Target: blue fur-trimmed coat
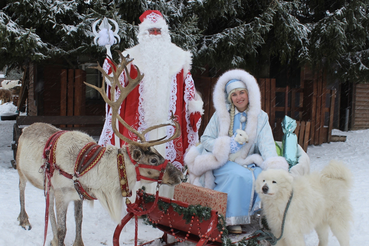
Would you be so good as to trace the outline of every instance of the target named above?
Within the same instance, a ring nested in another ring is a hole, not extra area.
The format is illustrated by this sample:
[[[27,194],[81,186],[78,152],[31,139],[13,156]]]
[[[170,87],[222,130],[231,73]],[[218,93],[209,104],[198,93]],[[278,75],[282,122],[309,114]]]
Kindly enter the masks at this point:
[[[201,138],[201,144],[190,149],[186,155],[184,161],[188,168],[189,174],[189,182],[193,184],[213,189],[215,185],[212,170],[219,168],[229,160],[231,160],[241,165],[246,165],[254,163],[263,169],[272,168],[280,168],[288,170],[288,164],[284,158],[278,156],[276,150],[271,128],[268,120],[268,116],[261,108],[260,90],[255,78],[244,70],[236,69],[224,73],[218,80],[213,93],[213,101],[216,111],[209,122]],[[231,137],[227,136],[231,120],[229,111],[231,105],[227,102],[225,90],[226,83],[232,79],[237,79],[245,83],[248,91],[249,102],[249,106],[246,112],[247,118],[245,131],[248,136],[248,142],[236,153],[230,155],[230,145]]]

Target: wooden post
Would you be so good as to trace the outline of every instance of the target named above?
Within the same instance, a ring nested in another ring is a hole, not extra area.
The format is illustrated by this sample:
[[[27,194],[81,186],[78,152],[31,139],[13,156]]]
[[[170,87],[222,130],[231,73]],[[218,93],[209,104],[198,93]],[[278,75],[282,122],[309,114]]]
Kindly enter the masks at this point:
[[[276,101],[276,81],[275,79],[271,79],[271,87],[270,85],[271,92],[270,90],[271,104],[270,114],[269,116],[272,128],[273,129],[275,125],[275,119]]]
[[[316,144],[315,140],[316,136],[316,116],[317,106],[316,108],[317,102],[317,84],[316,80],[313,80],[312,83],[312,90],[311,107],[311,136],[312,144]]]
[[[269,78],[263,80],[265,80],[266,89],[265,87],[265,109],[267,114],[270,115],[271,113],[271,82]],[[272,126],[272,124],[269,118],[269,122]]]
[[[305,121],[300,121],[299,124],[300,124],[299,135],[296,137],[298,137],[298,141],[300,146],[303,146],[304,141],[305,125]]]
[[[357,98],[356,96],[358,92],[357,83],[353,83],[350,87],[352,88],[351,92],[350,99],[352,102],[349,114],[350,115],[348,121],[348,129],[354,129],[354,128],[356,124],[357,113],[355,109],[356,109],[356,102]]]
[[[29,76],[28,78],[28,76],[29,66],[25,65],[23,67],[23,72],[22,83],[19,94],[19,98],[17,104],[17,108],[19,111],[24,104],[25,104],[26,98],[26,93],[28,93]]]
[[[61,87],[60,108],[60,116],[66,116],[67,114],[67,77],[68,74],[66,69],[62,69],[61,72]],[[60,127],[65,127],[65,125],[61,125]]]
[[[33,63],[29,63],[29,70],[28,79],[29,77],[28,84],[28,91],[27,89],[28,94],[27,101],[27,105],[28,115],[32,116],[36,116],[38,112],[37,111],[37,106],[35,103],[35,90],[34,85],[35,87],[35,81],[36,77],[35,77],[37,69],[36,65]]]
[[[304,92],[305,94],[304,85],[304,81],[300,81],[300,88],[299,92],[300,97],[299,106],[301,110],[299,113],[299,119],[301,120],[303,119],[304,109],[303,107],[304,103]]]
[[[310,131],[311,127],[310,125],[310,121],[307,121],[305,127],[306,131],[305,129],[304,140],[302,148],[304,149],[305,153],[306,152],[309,144],[310,138]]]
[[[325,138],[324,131],[325,117],[326,99],[326,93],[325,95],[326,89],[324,75],[324,70],[320,71],[319,81],[320,89],[320,112],[319,131],[319,145],[323,144]]]
[[[296,89],[291,89],[291,101],[290,112],[291,118],[296,119],[295,115],[296,109]]]
[[[261,108],[267,112],[265,101],[266,97],[266,82],[264,78],[260,78],[258,81],[259,83],[261,98]]]
[[[67,111],[67,116],[73,116],[74,114],[74,106],[73,108],[74,102],[74,69],[68,69],[68,91],[67,98],[68,96]],[[68,127],[73,127],[73,125],[68,125]]]
[[[83,82],[86,80],[85,72],[84,71],[80,69],[76,69],[75,72],[75,81],[74,85],[75,89],[74,96],[74,115],[77,116],[84,115],[85,99],[85,86]],[[79,127],[79,125],[75,125],[75,127]]]
[[[287,115],[288,115],[288,102],[289,96],[288,98],[289,90],[289,86],[286,86],[285,91],[285,107],[284,114]]]
[[[329,119],[328,136],[328,142],[331,142],[331,139],[333,127],[334,113],[335,106],[336,90],[332,90],[330,94],[331,96],[329,112]]]
[[[299,139],[300,128],[301,124],[300,125],[300,121],[296,121],[296,128],[294,132]],[[300,145],[300,141],[298,139],[298,141]]]

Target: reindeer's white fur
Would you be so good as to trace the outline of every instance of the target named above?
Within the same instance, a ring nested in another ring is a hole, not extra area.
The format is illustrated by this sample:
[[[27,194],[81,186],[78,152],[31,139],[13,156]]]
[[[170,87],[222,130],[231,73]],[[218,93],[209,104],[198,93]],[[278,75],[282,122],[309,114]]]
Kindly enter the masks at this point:
[[[114,147],[108,147],[101,159],[95,167],[78,179],[88,194],[98,199],[102,205],[109,213],[112,219],[117,222],[120,222],[124,205],[120,187],[119,178],[117,167],[117,157],[118,151],[124,152],[124,156],[129,187],[132,190],[136,181],[136,175],[135,168],[124,148],[120,150]],[[25,228],[30,225],[24,207],[24,193],[25,183],[29,181],[38,188],[43,189],[44,183],[44,174],[39,172],[40,167],[44,164],[42,155],[47,139],[54,133],[60,130],[48,124],[42,123],[36,123],[24,129],[19,141],[17,155],[17,167],[20,179],[21,212],[19,218],[21,226]],[[53,217],[54,210],[50,209],[50,218],[53,229],[54,237],[51,245],[65,245],[63,243],[66,230],[65,225],[65,217],[69,201],[81,201],[73,185],[73,180],[67,178],[55,171],[51,180],[52,186],[51,195],[55,194],[55,202],[57,210],[57,225],[59,233],[56,232]],[[77,131],[69,131],[60,136],[55,153],[56,157],[56,163],[61,169],[70,174],[74,174],[74,169],[75,161],[81,149],[88,143],[94,141],[91,137],[84,133]],[[173,171],[174,166],[168,165],[166,170],[171,169],[163,175],[163,183],[175,184],[179,183],[182,173],[178,170]],[[157,178],[159,175],[159,171],[153,170],[141,169],[141,175],[152,178]],[[79,242],[75,242],[74,246],[84,245],[79,234],[78,236]],[[82,218],[82,206],[80,214],[76,215]],[[76,230],[80,230],[80,225],[78,227]]]

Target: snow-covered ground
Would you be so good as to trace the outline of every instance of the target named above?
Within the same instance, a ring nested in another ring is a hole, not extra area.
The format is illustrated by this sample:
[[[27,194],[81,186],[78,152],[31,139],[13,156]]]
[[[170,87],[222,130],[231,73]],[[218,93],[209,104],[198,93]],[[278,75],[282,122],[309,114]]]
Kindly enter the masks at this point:
[[[26,190],[26,208],[33,229],[27,231],[21,228],[17,219],[19,212],[18,177],[17,171],[11,167],[10,161],[14,158],[11,148],[13,121],[0,121],[0,238],[0,246],[9,246],[14,245],[31,246],[43,244],[45,201],[43,191],[35,188],[29,183]],[[368,203],[369,191],[369,130],[342,132],[334,129],[333,135],[347,135],[347,141],[325,144],[318,146],[309,146],[307,153],[311,159],[311,171],[322,169],[332,158],[344,161],[351,170],[354,176],[354,184],[350,198],[353,206],[354,221],[351,232],[351,245],[369,245],[369,208]],[[88,203],[84,203],[83,228],[83,239],[86,246],[113,245],[112,239],[116,225],[97,200],[92,208]],[[161,237],[161,231],[139,221],[139,244]],[[65,246],[72,246],[74,238],[74,230],[73,205],[71,204],[68,211],[67,224],[68,229],[65,241]],[[120,236],[120,245],[134,245],[134,221],[130,221]],[[305,237],[307,246],[315,246],[319,244],[315,231]],[[329,246],[339,246],[338,240],[330,234]],[[53,238],[50,226],[47,237],[47,244]]]
[[[0,104],[0,116],[6,114],[15,114],[17,111],[17,107],[11,102],[7,102],[9,103]],[[1,103],[1,99],[0,101]]]

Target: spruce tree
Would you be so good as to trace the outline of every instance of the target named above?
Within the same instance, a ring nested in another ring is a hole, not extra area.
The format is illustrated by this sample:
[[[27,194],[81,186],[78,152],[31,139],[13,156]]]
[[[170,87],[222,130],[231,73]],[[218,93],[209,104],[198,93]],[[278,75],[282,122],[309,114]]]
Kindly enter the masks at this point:
[[[229,68],[245,68],[257,77],[270,76],[272,70],[281,68],[291,69],[308,64],[313,68],[325,68],[333,75],[337,75],[340,79],[355,82],[367,81],[368,75],[368,7],[366,1],[360,0],[347,1],[343,0],[303,0],[289,1],[267,0],[207,0],[199,1],[177,0],[170,1],[158,0],[154,1],[134,0],[78,0],[74,1],[62,0],[4,0],[0,5],[0,36],[1,54],[0,68],[5,65],[19,67],[31,61],[38,62],[52,58],[62,58],[74,67],[83,62],[102,61],[105,55],[105,48],[94,45],[91,27],[93,22],[104,17],[111,18],[118,22],[121,42],[110,49],[124,50],[137,44],[139,17],[145,10],[154,9],[160,10],[168,22],[173,42],[184,49],[193,52],[193,72],[202,71],[206,68],[210,71],[209,75],[215,75]]]
[[[331,75],[335,75],[342,82],[348,81],[353,82],[366,82],[369,77],[368,41],[369,39],[369,17],[368,6],[365,1],[330,1],[330,5],[324,2],[319,2],[315,5],[309,4],[307,12],[311,13],[312,8],[322,10],[313,14],[310,18],[314,19],[314,23],[311,23],[311,33],[309,36],[310,43],[309,47],[312,67],[323,67],[327,69]]]
[[[7,0],[0,11],[0,33],[1,57],[5,58],[0,61],[0,67],[8,66],[21,67],[29,62],[38,62],[52,58],[61,58],[67,60],[71,67],[77,67],[79,63],[88,61],[93,62],[97,60],[101,62],[105,55],[105,49],[94,44],[93,41],[94,37],[91,28],[94,21],[106,17],[117,21],[119,28],[120,43],[113,46],[112,50],[123,50],[137,44],[137,34],[140,15],[147,9],[157,9],[162,12],[169,23],[173,42],[185,49],[195,52],[200,31],[197,27],[197,16],[191,13],[184,3],[173,1],[158,1],[154,2],[117,0],[113,1],[99,0],[90,1],[86,0],[69,1],[65,0],[54,1],[50,0],[22,0],[18,1]],[[117,56],[113,51],[113,56]]]

